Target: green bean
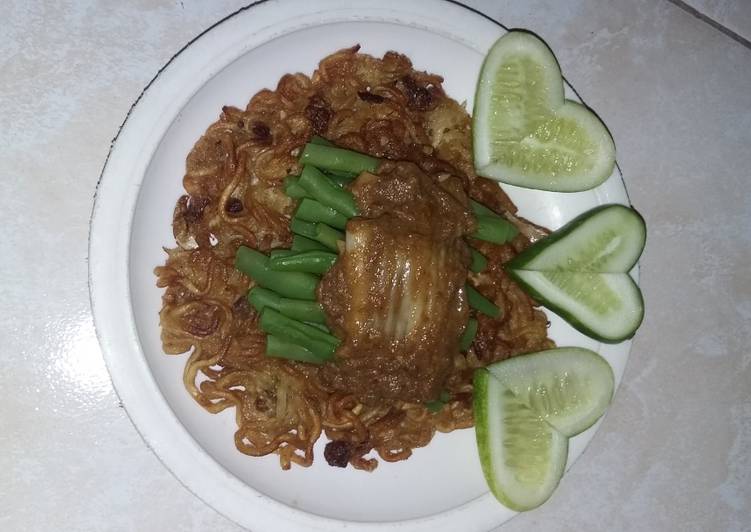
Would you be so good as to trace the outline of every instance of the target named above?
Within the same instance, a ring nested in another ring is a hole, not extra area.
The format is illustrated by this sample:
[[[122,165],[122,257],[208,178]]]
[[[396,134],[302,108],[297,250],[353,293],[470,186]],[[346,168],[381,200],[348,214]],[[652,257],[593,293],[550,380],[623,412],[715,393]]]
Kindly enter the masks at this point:
[[[326,146],[335,146],[332,142],[325,138],[321,136],[317,135],[313,135],[309,141],[310,144]]]
[[[325,274],[331,267],[338,258],[336,254],[326,251],[307,251],[294,254],[274,257],[269,261],[269,265],[272,270],[279,271],[295,271],[312,273],[317,274]]]
[[[287,176],[284,180],[284,187],[286,195],[294,199],[300,199],[305,198],[310,196],[304,187],[299,184],[299,178],[296,176]]]
[[[474,232],[471,236],[474,238],[498,244],[504,243],[514,238],[519,233],[514,225],[502,218],[495,216],[488,216],[482,215],[476,217],[477,226]]]
[[[459,345],[460,351],[467,351],[473,342],[477,332],[478,328],[478,321],[474,318],[470,318],[464,331],[459,340]]]
[[[353,174],[349,173],[345,173],[339,172],[340,173],[328,172],[324,172],[331,180],[334,184],[342,188],[347,186],[352,183],[357,176]]]
[[[486,298],[470,285],[466,285],[466,290],[469,306],[491,317],[495,318],[501,316],[501,309],[492,302]]]
[[[481,240],[485,240],[491,242],[501,244],[514,238],[518,233],[518,229],[499,214],[482,204],[474,200],[470,200],[470,206],[477,220],[477,227],[475,232],[472,236]]]
[[[274,335],[268,334],[265,355],[269,357],[280,358],[321,365],[327,360],[313,353],[304,347],[286,340]]]
[[[425,403],[425,407],[432,413],[436,413],[443,409],[446,404],[446,403],[443,402],[439,400],[432,400],[434,401],[429,401]]]
[[[317,341],[320,341],[332,346],[335,348],[339,346],[340,342],[338,338],[316,326],[306,324],[298,320],[290,319],[288,320],[289,326],[301,331],[305,332],[305,334]],[[286,321],[288,319],[284,317]]]
[[[348,218],[358,215],[358,209],[353,196],[351,192],[334,184],[331,179],[320,171],[309,165],[304,166],[298,183],[305,188],[312,197],[321,203],[336,210]]]
[[[339,242],[345,240],[345,234],[325,224],[319,223],[316,226],[316,232],[315,239],[323,244],[332,251],[339,252]]]
[[[302,164],[314,166],[323,170],[350,172],[358,175],[364,171],[375,172],[380,164],[380,160],[376,158],[354,151],[336,147],[319,145],[308,143],[305,147],[302,153],[300,160]]]
[[[475,216],[491,216],[500,217],[500,215],[494,211],[482,204],[474,200],[470,199],[470,206]]]
[[[321,203],[313,199],[305,198],[300,203],[295,213],[295,217],[308,222],[321,222],[342,230],[346,227],[347,218],[336,210]]]
[[[269,307],[279,310],[281,298],[279,295],[271,290],[257,286],[255,286],[248,292],[247,297],[249,302],[259,313],[263,311],[264,308]]]
[[[350,182],[357,177],[358,173],[349,171],[331,170],[326,170],[325,173],[333,179],[337,184],[341,185]],[[314,135],[310,140],[309,143],[314,145],[332,147],[337,147],[334,143],[318,135]]]
[[[290,230],[294,233],[311,239],[315,239],[316,233],[316,223],[307,222],[298,218],[294,217],[293,218],[290,223]]]
[[[291,249],[294,252],[298,252],[314,250],[325,250],[329,249],[325,245],[310,238],[301,235],[295,234],[293,238]]]
[[[331,332],[329,328],[323,323],[319,323],[310,321],[306,321],[303,323],[305,323],[312,326],[317,328],[320,330],[329,334],[331,334]]]
[[[316,297],[316,288],[319,280],[317,276],[308,273],[298,272],[279,272],[271,270],[268,264],[270,258],[256,250],[242,246],[238,249],[235,259],[235,266],[238,270],[252,278],[261,286],[275,291],[281,295],[290,298],[315,301]]]
[[[437,400],[429,401],[425,403],[426,408],[431,412],[437,412],[441,410],[449,401],[450,397],[449,393],[444,389]]]
[[[302,346],[322,358],[330,359],[339,344],[339,340],[335,337],[322,331],[315,327],[287,317],[267,306],[261,313],[260,324],[261,329],[268,334],[275,335]]]
[[[341,171],[330,170],[325,172],[328,175],[334,180],[340,179],[345,180],[348,182],[352,181],[358,175],[357,173]],[[337,147],[334,143],[318,135],[314,135],[309,142],[311,144],[332,147]],[[340,180],[337,184],[342,184]]]
[[[268,307],[273,309],[290,318],[302,321],[308,321],[326,324],[326,317],[321,306],[318,302],[286,298],[280,296],[271,290],[256,286],[249,291],[247,298],[250,303],[259,313]]]
[[[290,224],[290,229],[296,234],[321,243],[327,250],[338,252],[339,248],[337,242],[345,238],[344,233],[322,223],[315,223],[307,222],[294,216]]]
[[[275,249],[270,251],[269,255],[270,259],[277,257],[287,256],[296,253],[292,250],[290,249]]]
[[[477,273],[483,271],[487,266],[487,259],[484,255],[474,248],[470,248],[471,258],[470,271]]]

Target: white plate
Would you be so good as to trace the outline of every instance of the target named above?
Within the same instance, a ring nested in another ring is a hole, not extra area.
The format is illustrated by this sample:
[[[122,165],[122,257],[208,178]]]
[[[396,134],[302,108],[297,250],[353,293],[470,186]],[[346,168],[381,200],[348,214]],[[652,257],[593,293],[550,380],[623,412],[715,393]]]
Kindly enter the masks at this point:
[[[287,0],[266,2],[241,10],[200,36],[173,58],[143,93],[124,123],[107,161],[97,193],[90,237],[90,289],[97,331],[115,387],[140,434],[168,468],[196,495],[236,522],[254,530],[333,530],[357,528],[464,531],[491,529],[514,515],[488,494],[476,452],[473,429],[438,435],[428,447],[416,450],[410,459],[393,465],[382,461],[374,473],[328,467],[322,456],[322,441],[317,447],[315,465],[281,472],[276,455],[252,459],[235,450],[233,412],[209,415],[192,400],[181,384],[185,356],[165,356],[160,348],[158,319],[161,291],[156,288],[153,268],[166,259],[161,246],[172,247],[171,218],[175,201],[182,192],[185,156],[225,104],[241,107],[261,88],[275,86],[282,73],[299,71],[311,73],[319,60],[337,49],[361,43],[363,52],[379,55],[391,49],[408,54],[416,68],[444,75],[446,92],[471,108],[475,82],[485,52],[504,31],[498,24],[466,8],[449,2]],[[618,173],[594,191],[565,195],[506,187],[524,217],[554,229],[594,205],[611,202],[629,203]],[[561,345],[579,345],[599,351],[612,365],[619,382],[631,343],[607,346],[588,339],[551,314],[551,335]],[[579,456],[597,427],[573,439],[570,449],[569,465]]]

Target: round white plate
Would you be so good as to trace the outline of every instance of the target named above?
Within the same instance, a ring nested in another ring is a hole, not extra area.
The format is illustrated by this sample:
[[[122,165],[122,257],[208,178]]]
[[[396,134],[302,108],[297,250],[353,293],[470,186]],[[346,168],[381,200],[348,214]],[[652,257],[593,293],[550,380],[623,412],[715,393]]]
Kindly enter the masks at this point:
[[[315,465],[281,472],[276,455],[252,459],[235,450],[233,411],[211,416],[193,402],[181,383],[185,356],[165,356],[160,346],[158,316],[162,291],[155,287],[154,267],[164,262],[163,246],[174,247],[170,223],[174,204],[180,193],[186,155],[208,125],[217,119],[223,104],[244,108],[250,97],[263,87],[274,87],[284,72],[312,72],[320,59],[334,51],[360,42],[363,52],[378,55],[392,49],[409,55],[416,68],[444,75],[446,92],[471,108],[475,83],[485,51],[505,31],[500,25],[462,6],[445,1],[414,1],[272,0],[241,10],[201,35],[169,62],[135,103],[109,155],[96,196],[90,239],[90,291],[98,335],[115,387],[138,431],[167,467],[196,495],[237,523],[255,530],[337,530],[341,529],[488,530],[514,516],[489,495],[482,475],[472,429],[437,435],[428,447],[416,450],[408,461],[391,464],[382,461],[374,473],[328,467],[322,455],[322,440],[317,447]],[[593,191],[565,195],[506,187],[524,217],[554,229],[594,205],[612,202],[629,203],[618,172]],[[631,344],[602,345],[578,333],[552,314],[551,336],[561,345],[578,345],[599,351],[612,365],[619,382]],[[596,427],[573,439],[570,447],[569,466],[593,436]]]

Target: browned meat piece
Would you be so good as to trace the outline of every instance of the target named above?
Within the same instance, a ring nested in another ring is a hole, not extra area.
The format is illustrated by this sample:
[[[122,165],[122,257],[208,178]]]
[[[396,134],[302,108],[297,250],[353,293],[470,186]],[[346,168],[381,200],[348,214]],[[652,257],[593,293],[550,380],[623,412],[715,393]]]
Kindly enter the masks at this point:
[[[346,340],[337,353],[339,360],[327,367],[324,373],[334,388],[355,393],[366,402],[385,398],[421,402],[437,398],[452,366],[453,357],[458,350],[458,339],[466,323],[468,310],[463,289],[467,274],[468,250],[462,237],[472,229],[473,219],[465,207],[467,200],[459,180],[446,174],[432,178],[412,163],[388,163],[381,166],[379,175],[363,174],[354,184],[353,189],[363,216],[350,221],[347,227],[346,249],[330,274],[325,275],[318,293],[336,332]]]

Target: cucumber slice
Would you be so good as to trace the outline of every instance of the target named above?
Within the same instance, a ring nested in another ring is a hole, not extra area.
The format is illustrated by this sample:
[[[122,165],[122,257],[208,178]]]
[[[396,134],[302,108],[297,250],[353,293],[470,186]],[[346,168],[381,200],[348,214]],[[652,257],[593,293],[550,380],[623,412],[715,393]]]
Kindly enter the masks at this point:
[[[598,354],[590,350],[576,347],[564,347],[518,356],[490,365],[486,369],[519,399],[541,416],[558,431],[569,437],[576,435],[592,426],[604,413],[612,397],[614,389],[614,376],[609,363]]]
[[[618,204],[610,204],[598,207],[584,213],[547,237],[538,241],[507,263],[507,267],[518,270],[554,271],[559,270],[582,272],[615,273],[628,272],[637,262],[644,248],[646,237],[646,226],[644,220],[634,209]]]
[[[507,273],[516,281],[534,298],[546,307],[558,314],[574,327],[586,335],[606,343],[617,343],[633,336],[642,321],[644,312],[642,295],[637,285],[627,273],[599,273],[556,271],[536,271],[508,269]]]
[[[474,160],[478,175],[515,185],[530,188],[566,192],[586,190],[599,185],[609,177],[615,164],[615,146],[604,124],[585,106],[564,98],[563,82],[559,66],[553,54],[542,40],[528,32],[511,31],[497,41],[490,50],[483,64],[477,86],[473,116],[473,132]]]
[[[568,448],[568,439],[549,424],[536,412],[517,398],[511,391],[484,369],[477,369],[474,375],[474,410],[477,443],[484,476],[491,491],[500,502],[509,508],[518,511],[530,510],[540,505],[548,499],[560,481],[566,464]]]

